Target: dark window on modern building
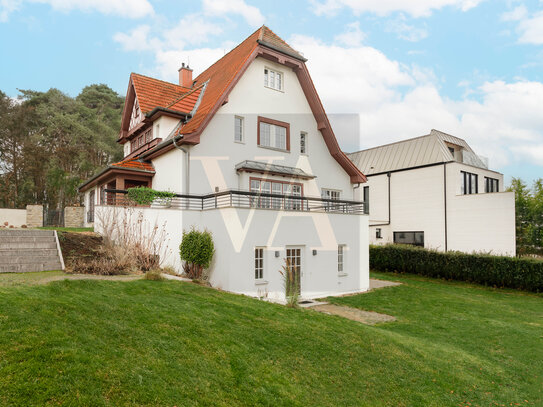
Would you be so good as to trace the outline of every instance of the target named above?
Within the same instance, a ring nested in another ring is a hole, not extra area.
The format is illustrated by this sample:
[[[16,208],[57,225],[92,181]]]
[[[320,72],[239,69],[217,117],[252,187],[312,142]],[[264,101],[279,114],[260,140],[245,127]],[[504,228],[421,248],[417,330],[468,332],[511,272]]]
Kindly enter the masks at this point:
[[[449,150],[453,157],[455,157],[455,149],[452,147],[448,147]]]
[[[419,246],[424,247],[424,232],[394,232],[393,236],[393,240],[395,244],[405,244]]]
[[[369,186],[364,186],[363,189],[363,196],[364,208],[364,212],[365,214],[369,214],[369,195],[370,191],[369,190]]]
[[[376,228],[376,237],[377,239],[381,239],[382,237],[382,229],[380,228]]]
[[[461,194],[478,194],[478,175],[472,173],[461,171]]]
[[[485,191],[486,193],[495,192],[499,192],[499,180],[497,179],[492,178],[488,177],[485,177]]]

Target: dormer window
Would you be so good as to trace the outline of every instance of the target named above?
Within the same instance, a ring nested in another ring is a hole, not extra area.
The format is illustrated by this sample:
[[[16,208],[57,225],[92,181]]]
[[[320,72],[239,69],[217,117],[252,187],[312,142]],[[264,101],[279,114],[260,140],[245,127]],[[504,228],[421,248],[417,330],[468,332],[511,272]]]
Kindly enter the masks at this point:
[[[267,68],[265,68],[264,71],[264,86],[270,88],[281,91],[283,90],[283,73]]]

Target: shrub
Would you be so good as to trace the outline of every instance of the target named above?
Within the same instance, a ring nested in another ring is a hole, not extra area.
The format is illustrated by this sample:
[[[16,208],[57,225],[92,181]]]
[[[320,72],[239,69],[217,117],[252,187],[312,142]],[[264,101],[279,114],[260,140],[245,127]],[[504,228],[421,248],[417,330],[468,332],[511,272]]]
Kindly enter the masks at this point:
[[[132,201],[140,205],[150,205],[155,199],[159,199],[162,203],[168,204],[175,195],[174,193],[166,191],[158,191],[150,188],[144,187],[137,187],[133,188],[127,188],[127,197]]]
[[[144,278],[145,280],[158,281],[162,281],[166,279],[162,276],[162,274],[160,270],[159,270],[149,270],[144,274]]]
[[[122,275],[136,273],[140,268],[135,257],[133,256],[133,252],[120,246],[105,246],[93,257],[88,259],[80,258],[74,260],[70,270],[75,273],[102,275]]]
[[[181,260],[185,261],[184,268],[184,272],[187,277],[193,279],[200,279],[202,276],[203,269],[208,268],[211,262],[214,252],[214,246],[211,233],[206,230],[202,232],[193,228],[188,232],[183,231],[183,237],[180,246],[180,254]]]
[[[298,303],[299,294],[298,293],[296,277],[293,269],[288,259],[285,259],[285,265],[282,266],[282,270],[279,271],[283,278],[283,283],[285,290],[285,295],[287,306],[292,308],[297,307]]]
[[[537,292],[543,291],[543,262],[532,259],[487,255],[489,254],[468,254],[457,252],[444,253],[411,246],[399,245],[387,245],[383,246],[370,246],[370,267],[374,270],[418,274],[432,277],[472,282],[490,286],[519,289]]]

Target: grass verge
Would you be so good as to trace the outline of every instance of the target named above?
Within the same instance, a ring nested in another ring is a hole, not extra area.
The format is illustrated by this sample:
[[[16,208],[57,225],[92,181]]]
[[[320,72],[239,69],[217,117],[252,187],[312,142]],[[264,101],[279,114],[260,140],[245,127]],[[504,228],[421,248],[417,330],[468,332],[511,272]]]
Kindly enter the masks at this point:
[[[288,308],[187,283],[167,281],[157,284],[152,281],[115,282],[97,281],[62,281],[40,286],[0,286],[0,405],[157,406],[224,406],[247,405],[285,406],[423,406],[508,405],[542,405],[542,335],[543,297],[524,293],[487,289],[462,283],[449,283],[417,277],[376,275],[401,281],[403,285],[356,296],[340,298],[331,301],[398,316],[399,322],[370,326],[309,310]]]

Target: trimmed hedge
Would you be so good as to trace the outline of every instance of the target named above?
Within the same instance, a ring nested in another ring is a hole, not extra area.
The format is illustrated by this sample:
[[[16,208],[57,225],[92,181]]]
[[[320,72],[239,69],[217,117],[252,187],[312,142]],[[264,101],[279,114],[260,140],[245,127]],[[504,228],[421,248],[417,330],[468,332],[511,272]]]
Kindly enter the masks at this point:
[[[377,271],[407,273],[417,274],[431,277],[472,282],[489,286],[519,289],[537,292],[543,291],[543,261],[531,259],[480,254],[468,254],[457,252],[444,253],[412,246],[390,244],[383,246],[370,246],[370,268]]]

